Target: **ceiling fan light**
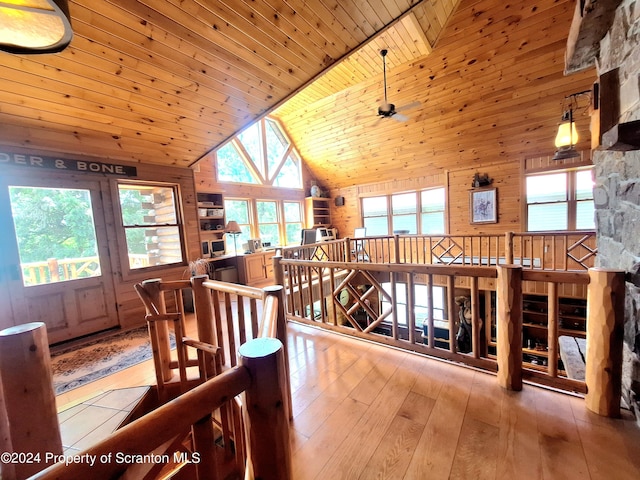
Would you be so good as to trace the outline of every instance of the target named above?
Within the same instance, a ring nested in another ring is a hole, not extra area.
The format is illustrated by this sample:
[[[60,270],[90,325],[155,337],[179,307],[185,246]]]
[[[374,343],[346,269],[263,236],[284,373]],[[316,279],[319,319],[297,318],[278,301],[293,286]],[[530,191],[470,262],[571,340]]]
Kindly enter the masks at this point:
[[[67,47],[73,37],[67,0],[0,0],[0,50],[18,54],[45,53],[57,53]]]

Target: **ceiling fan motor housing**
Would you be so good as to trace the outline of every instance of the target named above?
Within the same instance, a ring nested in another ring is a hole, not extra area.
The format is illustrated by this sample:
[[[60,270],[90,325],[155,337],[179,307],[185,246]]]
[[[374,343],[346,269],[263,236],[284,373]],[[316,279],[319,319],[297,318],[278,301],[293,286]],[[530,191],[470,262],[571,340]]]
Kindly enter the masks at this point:
[[[383,116],[390,116],[394,114],[395,112],[395,104],[383,103],[378,108],[378,115]]]

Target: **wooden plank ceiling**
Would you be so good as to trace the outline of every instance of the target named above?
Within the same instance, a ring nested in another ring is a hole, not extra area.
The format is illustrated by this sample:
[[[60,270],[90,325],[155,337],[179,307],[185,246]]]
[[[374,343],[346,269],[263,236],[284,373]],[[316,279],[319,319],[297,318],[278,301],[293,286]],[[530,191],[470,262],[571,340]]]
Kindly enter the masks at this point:
[[[51,152],[164,165],[190,166],[250,123],[270,112],[282,120],[310,169],[326,188],[373,182],[382,178],[407,178],[441,170],[525,156],[549,154],[564,95],[590,87],[594,72],[563,77],[563,57],[574,0],[505,1],[493,0],[409,0],[71,0],[70,8],[75,36],[70,47],[58,55],[12,55],[0,52],[0,144]],[[383,98],[381,51],[387,49],[389,101],[399,107],[418,101],[420,106],[407,111],[407,122],[376,118],[376,110]]]

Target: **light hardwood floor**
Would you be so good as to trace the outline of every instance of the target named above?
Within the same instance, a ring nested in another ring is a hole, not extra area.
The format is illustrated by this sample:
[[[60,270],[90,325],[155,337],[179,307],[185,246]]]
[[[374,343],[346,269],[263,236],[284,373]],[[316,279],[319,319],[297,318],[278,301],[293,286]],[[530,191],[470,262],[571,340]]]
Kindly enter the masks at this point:
[[[640,432],[630,414],[624,410],[622,419],[607,419],[587,412],[582,399],[528,385],[520,392],[508,392],[498,387],[494,376],[304,326],[290,324],[289,340],[294,416],[292,442],[294,478],[302,480],[335,479],[606,479],[640,479]],[[113,389],[154,383],[153,365],[149,361],[60,396],[57,401],[61,410],[102,392]]]

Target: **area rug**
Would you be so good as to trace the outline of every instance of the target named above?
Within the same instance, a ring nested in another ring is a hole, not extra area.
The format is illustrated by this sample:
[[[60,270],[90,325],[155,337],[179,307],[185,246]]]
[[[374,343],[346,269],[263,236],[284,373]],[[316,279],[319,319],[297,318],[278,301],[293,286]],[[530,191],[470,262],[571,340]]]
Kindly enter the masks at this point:
[[[52,350],[51,359],[55,394],[58,395],[109,375],[152,358],[152,350],[147,327],[142,327],[137,329],[116,333],[80,343]],[[175,343],[172,337],[171,342],[173,348]]]

